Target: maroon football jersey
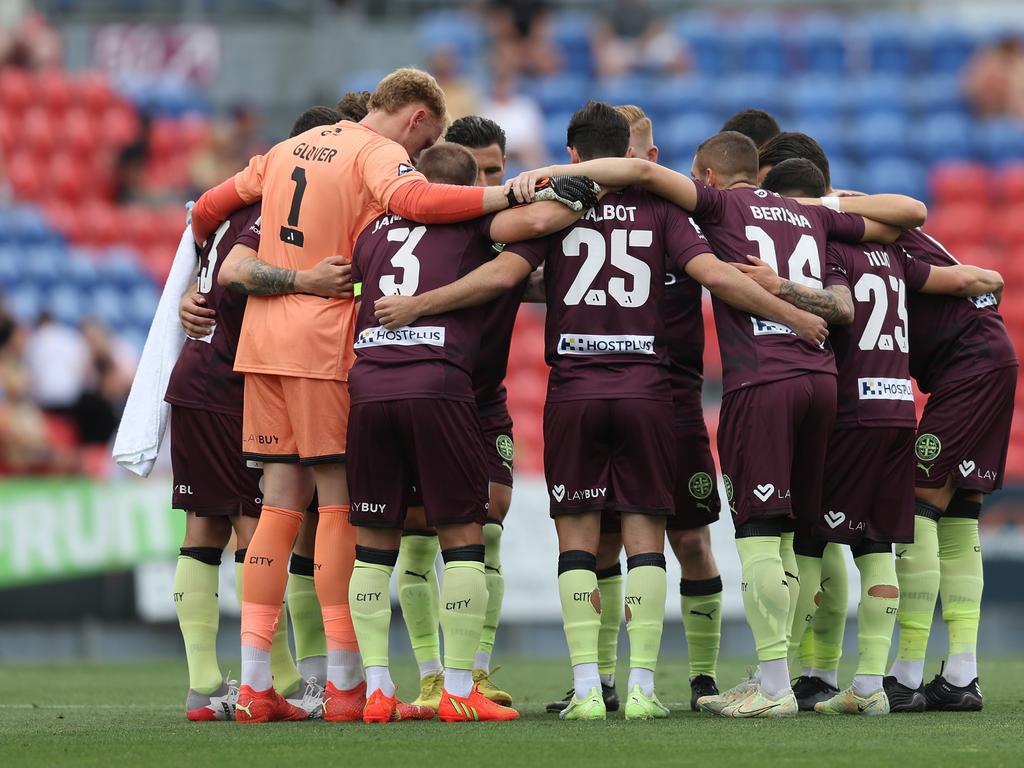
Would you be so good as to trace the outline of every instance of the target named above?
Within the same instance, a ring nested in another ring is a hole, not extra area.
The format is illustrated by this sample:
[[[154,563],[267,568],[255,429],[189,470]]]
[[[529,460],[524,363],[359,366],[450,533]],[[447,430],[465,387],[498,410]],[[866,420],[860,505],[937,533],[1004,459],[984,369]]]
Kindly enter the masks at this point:
[[[709,250],[684,211],[643,189],[631,188],[608,195],[573,226],[548,237],[509,246],[536,268],[545,261],[546,317],[546,360],[551,369],[548,388],[548,403],[572,400],[635,398],[666,400],[671,399],[661,307],[667,263],[679,274],[690,259]]]
[[[969,298],[921,294],[913,294],[907,298],[910,317],[910,370],[922,392],[932,392],[939,384],[973,377],[988,371],[1017,364],[1014,348],[998,309],[995,296],[991,294]],[[949,266],[959,263],[941,244],[920,230],[906,230],[896,242],[914,257],[935,266]]]
[[[671,264],[667,264],[665,288],[662,297],[662,314],[668,359],[668,367],[673,400],[676,406],[676,418],[685,421],[703,421],[701,394],[703,379],[704,329],[702,309],[702,286],[683,271],[676,270]],[[704,252],[711,253],[711,248],[695,224],[694,231],[704,245]]]
[[[908,294],[919,290],[927,280],[931,266],[910,256],[901,246],[867,243],[854,245],[832,241],[827,246],[825,286],[845,285],[854,299],[855,315],[852,325],[831,327],[830,338],[835,354],[838,373],[838,394],[837,427],[867,426],[876,427],[916,427],[916,412],[909,368],[910,347],[907,306]]]
[[[771,266],[782,278],[821,289],[826,242],[830,239],[856,243],[863,238],[864,220],[859,216],[837,212],[822,206],[805,206],[775,193],[753,188],[737,188],[721,191],[696,181],[698,198],[694,216],[720,259],[730,262],[748,263],[747,255],[756,256]],[[738,310],[719,300],[714,300],[714,309],[723,365],[724,392],[813,372],[836,373],[832,350],[797,337],[788,327]]]
[[[385,295],[415,295],[450,284],[493,257],[490,235],[491,216],[451,225],[421,225],[387,213],[368,225],[356,242],[352,262],[352,281],[362,284],[354,344],[356,361],[348,378],[352,403],[397,399],[431,398],[474,401],[472,379],[486,308],[481,306],[435,316],[421,317],[411,325],[390,332],[378,323],[374,313],[374,301]]]
[[[521,284],[486,305],[479,347],[474,365],[472,377],[475,397],[479,410],[485,411],[504,404],[507,398],[507,392],[503,382],[506,376],[512,335],[518,311],[529,281],[525,279]]]
[[[207,241],[200,254],[199,292],[205,296],[207,307],[215,311],[216,324],[212,333],[201,339],[186,339],[168,384],[165,400],[171,404],[230,414],[242,414],[244,377],[234,372],[233,367],[247,296],[218,285],[218,278],[222,261],[235,244],[242,244],[258,251],[260,235],[259,228],[260,205],[251,205],[232,214]]]

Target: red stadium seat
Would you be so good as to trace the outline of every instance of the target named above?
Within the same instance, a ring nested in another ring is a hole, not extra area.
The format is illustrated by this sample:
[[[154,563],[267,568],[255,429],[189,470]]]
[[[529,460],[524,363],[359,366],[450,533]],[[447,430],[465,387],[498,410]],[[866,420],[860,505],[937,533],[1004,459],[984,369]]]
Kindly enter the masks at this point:
[[[150,127],[148,145],[151,158],[163,160],[175,152],[180,143],[180,133],[178,121],[174,119],[164,117],[153,120]]]
[[[1012,207],[1006,206],[1001,206],[998,215],[994,217],[991,223],[995,240],[1003,247],[1009,249],[1018,249],[1019,254],[1020,246],[1024,245],[1024,203],[1018,203]]]
[[[118,147],[122,147],[132,143],[139,136],[140,124],[138,116],[129,106],[119,103],[114,103],[104,111],[102,121],[102,132],[108,142]]]
[[[80,208],[82,226],[81,241],[86,244],[94,246],[104,246],[120,241],[122,237],[119,212],[108,202],[94,199],[86,201]]]
[[[79,242],[82,237],[82,220],[77,207],[58,199],[49,200],[46,206],[46,215],[53,226],[71,242]]]
[[[77,102],[95,114],[100,114],[113,104],[116,98],[105,76],[96,72],[85,72],[78,75],[75,86],[74,92]]]
[[[36,99],[41,101],[52,114],[60,114],[70,107],[73,99],[72,84],[67,74],[60,70],[50,69],[37,74],[33,86]]]
[[[46,157],[56,145],[57,133],[57,125],[50,114],[43,107],[35,106],[26,112],[23,118],[20,130],[20,134],[28,145],[37,156]]]
[[[938,207],[931,212],[925,229],[952,252],[957,253],[960,249],[975,245],[984,245],[988,243],[993,224],[990,208],[985,204],[958,204]]]
[[[33,100],[33,87],[32,78],[22,70],[14,68],[5,68],[0,71],[0,104],[5,112],[14,113],[26,110]]]
[[[190,150],[195,150],[204,146],[208,142],[210,135],[210,122],[203,116],[199,115],[189,114],[182,118],[180,122],[180,138],[182,145]]]
[[[1002,204],[1024,204],[1024,163],[1016,163],[1005,166],[994,175],[994,189],[996,199]]]
[[[70,151],[55,153],[47,166],[48,193],[72,203],[80,200],[85,196],[86,188],[86,169]]]
[[[941,166],[933,171],[930,178],[930,187],[934,203],[941,205],[960,203],[983,202],[988,200],[990,194],[992,181],[988,170],[984,165],[971,163],[956,163]]]
[[[38,200],[44,195],[44,178],[34,157],[26,152],[20,152],[8,158],[6,172],[14,191],[19,198],[32,201]]]
[[[64,114],[60,130],[62,142],[67,142],[75,151],[85,154],[97,151],[100,140],[94,118],[85,108],[72,108]]]

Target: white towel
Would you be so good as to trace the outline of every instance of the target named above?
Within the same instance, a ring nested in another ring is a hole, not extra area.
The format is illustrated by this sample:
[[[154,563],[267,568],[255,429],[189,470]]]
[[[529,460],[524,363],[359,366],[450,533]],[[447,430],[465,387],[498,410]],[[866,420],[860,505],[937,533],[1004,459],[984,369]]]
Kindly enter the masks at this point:
[[[195,282],[198,271],[198,263],[190,224],[192,203],[186,204],[186,224],[144,346],[136,373],[115,440],[112,453],[115,463],[144,478],[151,472],[159,452],[167,425],[170,407],[164,400],[169,379],[186,337],[179,320],[178,310],[181,298],[190,284]]]

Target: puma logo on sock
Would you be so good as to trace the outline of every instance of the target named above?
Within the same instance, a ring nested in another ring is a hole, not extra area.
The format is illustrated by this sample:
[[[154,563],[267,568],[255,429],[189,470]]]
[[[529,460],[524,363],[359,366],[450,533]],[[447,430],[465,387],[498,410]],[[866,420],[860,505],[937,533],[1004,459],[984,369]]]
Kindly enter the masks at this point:
[[[716,609],[713,609],[709,612],[703,612],[691,609],[689,612],[692,615],[704,616],[710,620],[713,620],[713,615]]]
[[[422,573],[417,573],[409,570],[405,570],[405,574],[411,576],[417,577],[421,579],[425,582],[428,581],[428,576],[430,571],[425,572],[421,574]]]

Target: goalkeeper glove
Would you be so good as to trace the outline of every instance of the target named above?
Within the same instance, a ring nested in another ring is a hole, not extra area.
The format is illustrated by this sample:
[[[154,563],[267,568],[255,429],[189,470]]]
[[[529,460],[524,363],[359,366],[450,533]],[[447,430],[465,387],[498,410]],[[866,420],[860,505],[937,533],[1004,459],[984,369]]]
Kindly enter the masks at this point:
[[[600,187],[588,177],[571,175],[547,177],[537,180],[535,187],[535,201],[557,201],[575,211],[587,210],[595,206]],[[508,198],[510,206],[518,205],[513,192],[509,191]]]

